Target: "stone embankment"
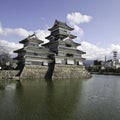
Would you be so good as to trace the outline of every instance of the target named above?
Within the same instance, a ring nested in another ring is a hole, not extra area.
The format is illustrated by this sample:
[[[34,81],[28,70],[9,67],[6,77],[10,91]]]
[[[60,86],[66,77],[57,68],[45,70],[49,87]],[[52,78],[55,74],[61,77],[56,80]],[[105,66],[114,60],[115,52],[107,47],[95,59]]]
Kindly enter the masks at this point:
[[[20,76],[20,79],[27,79],[25,80],[34,79],[44,79],[44,77],[48,68],[48,66],[44,66],[34,65],[26,65],[23,70]]]
[[[75,65],[77,66],[67,65],[56,65],[53,73],[53,79],[74,79],[83,78],[87,78],[91,77],[91,74],[86,70],[84,66],[79,66]]]
[[[19,71],[17,70],[0,70],[0,79],[11,79],[15,78],[15,77]]]
[[[9,79],[24,80],[30,80],[30,79],[32,80],[37,79],[44,80],[45,78],[46,73],[48,69],[48,66],[44,66],[32,65],[26,65],[23,70],[20,76],[16,77],[16,75],[20,72],[17,70],[4,70],[0,71],[0,79]],[[54,72],[53,70],[52,80],[70,79],[86,78],[92,77],[91,76],[91,74],[86,70],[84,66],[80,66],[64,65],[55,65]]]

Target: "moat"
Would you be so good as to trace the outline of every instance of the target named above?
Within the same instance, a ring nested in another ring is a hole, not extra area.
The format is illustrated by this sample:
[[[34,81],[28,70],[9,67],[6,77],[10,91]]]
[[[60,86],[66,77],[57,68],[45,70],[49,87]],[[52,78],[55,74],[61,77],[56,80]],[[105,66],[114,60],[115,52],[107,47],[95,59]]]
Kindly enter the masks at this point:
[[[49,82],[42,81],[36,80],[18,82],[12,81],[14,82],[10,82],[4,87],[6,88],[0,89],[0,120],[119,120],[120,118],[120,81],[119,76],[93,75],[93,77],[89,79],[73,80],[65,80]],[[1,85],[3,84],[2,82]]]

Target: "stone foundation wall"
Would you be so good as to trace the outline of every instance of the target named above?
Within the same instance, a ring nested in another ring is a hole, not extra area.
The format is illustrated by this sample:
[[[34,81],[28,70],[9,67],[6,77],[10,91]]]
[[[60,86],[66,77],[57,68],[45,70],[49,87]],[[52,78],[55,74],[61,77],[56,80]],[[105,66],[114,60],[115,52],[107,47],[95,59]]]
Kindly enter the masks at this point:
[[[52,78],[53,80],[60,79],[72,79],[85,78],[89,78],[91,76],[87,70],[86,70],[84,66],[80,66],[68,65],[62,65],[56,64],[55,67]],[[33,79],[31,80],[38,79],[44,80],[45,75],[48,69],[48,66],[31,65],[30,65],[26,65],[23,70],[20,76],[21,81],[23,79],[28,80]],[[4,70],[0,71],[0,79],[16,79],[16,77],[15,77],[19,71],[15,70]]]
[[[0,73],[0,79],[11,79],[15,76],[16,76],[19,71],[17,70],[1,70]]]
[[[87,78],[91,77],[91,74],[86,70],[84,66],[79,66],[75,65],[77,66],[71,65],[55,65],[54,73],[53,74],[52,78],[55,79],[74,79],[83,78]]]
[[[48,68],[48,66],[32,65],[25,65],[25,66],[20,76],[20,79],[27,79],[25,80],[30,79],[44,79],[44,77]]]

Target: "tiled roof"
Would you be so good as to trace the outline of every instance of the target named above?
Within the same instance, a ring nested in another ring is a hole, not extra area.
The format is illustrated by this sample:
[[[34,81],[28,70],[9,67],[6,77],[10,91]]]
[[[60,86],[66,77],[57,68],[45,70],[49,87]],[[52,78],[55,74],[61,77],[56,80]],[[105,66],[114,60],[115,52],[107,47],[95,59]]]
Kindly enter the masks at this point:
[[[52,27],[49,29],[48,30],[52,31],[54,29],[58,27],[61,27],[72,31],[73,30],[75,29],[69,26],[64,22],[63,22],[56,20],[55,21],[55,22],[53,26],[54,27]]]

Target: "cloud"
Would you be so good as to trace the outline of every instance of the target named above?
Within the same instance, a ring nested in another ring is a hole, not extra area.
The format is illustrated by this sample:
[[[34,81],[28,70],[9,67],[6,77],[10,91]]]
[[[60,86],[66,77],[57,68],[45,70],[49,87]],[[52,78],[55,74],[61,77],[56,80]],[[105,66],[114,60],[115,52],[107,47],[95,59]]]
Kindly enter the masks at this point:
[[[113,57],[113,52],[115,49],[118,53],[118,59],[120,56],[119,57],[120,50],[120,46],[118,43],[117,45],[113,44],[112,44],[107,48],[98,47],[98,46],[85,41],[82,41],[81,44],[82,45],[77,48],[79,49],[86,52],[86,54],[82,56],[89,60],[99,59],[100,60],[104,60],[105,56],[109,59],[112,59]]]
[[[38,38],[46,42],[47,40],[45,38],[48,34],[49,36],[49,31],[47,30],[39,30],[41,29],[34,31],[28,31],[22,28],[10,29],[12,28],[5,28],[3,32],[2,31],[2,35],[6,35],[7,36],[13,34],[11,35],[15,35],[23,37],[27,37],[29,35],[33,34],[35,32]]]
[[[23,37],[25,37],[32,33],[32,31],[28,31],[22,28],[14,28],[16,29],[12,28],[3,28],[1,22],[0,24],[0,35],[5,36],[11,35],[15,35]]]
[[[15,29],[11,28],[4,28],[3,29],[2,24],[0,21],[0,34],[1,36],[9,38],[9,37],[11,34],[14,39],[14,36],[18,36],[20,39],[20,40],[25,38],[29,35],[33,34],[35,32],[37,37],[41,40],[43,40],[45,43],[49,41],[44,38],[50,34],[50,33],[47,29],[43,30],[38,29],[38,30],[33,31],[29,31],[23,28],[13,28]],[[14,43],[16,42],[11,42],[8,40],[4,39],[0,39],[0,53],[4,51],[8,52],[12,55],[14,50],[16,50],[22,48],[23,46],[22,44]]]
[[[87,59],[91,60],[96,59],[100,59],[104,60],[105,56],[109,59],[113,58],[113,51],[116,50],[119,54],[120,52],[120,45],[118,44],[114,44],[108,45],[110,46],[106,48],[100,47],[98,46],[100,45],[96,45],[85,41],[82,41],[81,44],[81,46],[77,48],[79,49],[86,52],[86,54],[82,56],[85,57]],[[73,34],[77,35],[77,37],[76,41],[78,41],[79,42],[81,38],[81,37],[84,33],[84,32],[80,25],[84,23],[87,23],[91,21],[92,17],[87,15],[84,15],[79,12],[72,12],[74,13],[69,13],[67,16],[68,23],[74,28],[74,30]],[[118,53],[118,57],[120,57],[119,55]]]
[[[19,49],[23,47],[23,45],[14,43],[15,42],[11,42],[4,40],[0,40],[0,50],[1,54],[3,52],[9,52],[7,53],[13,54],[13,51]]]
[[[29,35],[33,34],[35,32],[37,35],[37,37],[44,41],[48,41],[44,38],[48,35],[49,35],[49,31],[45,29],[46,30],[41,30],[39,29],[35,31],[29,31],[23,28],[3,28],[1,22],[0,23],[0,35],[3,36],[16,35],[22,37],[27,37]]]
[[[50,34],[51,33],[47,30],[36,30],[35,33],[36,31],[36,35],[39,39],[44,41],[45,43],[49,41],[46,39],[44,38]]]
[[[91,22],[89,21],[93,18],[91,16],[85,15],[82,14],[78,12],[74,12],[74,13],[69,14],[68,13],[67,18],[70,23],[71,24],[75,25],[73,24],[77,25],[80,25],[82,23],[86,23]]]
[[[23,45],[18,43],[12,42],[7,41],[9,40],[0,40],[0,53],[4,51],[9,52],[11,54],[13,54],[13,51],[19,49],[23,47]],[[39,39],[44,41],[44,43],[48,42],[49,41],[44,38],[48,35],[49,35],[49,31],[45,30],[37,30],[35,31],[36,35]],[[21,34],[23,34],[22,37],[24,35],[22,31]],[[19,35],[20,35],[20,34],[18,31]],[[32,32],[31,32],[32,34],[34,33]],[[17,36],[17,33],[16,34]],[[28,35],[27,34],[27,36],[28,36]]]
[[[0,33],[2,33],[2,25],[0,21]]]
[[[76,34],[78,38],[79,39],[84,33],[83,29],[78,26],[79,25],[74,25],[73,28],[74,26],[74,30],[73,34]]]
[[[90,16],[81,14],[80,12],[75,12],[73,13],[69,14],[71,13],[67,14],[67,19],[70,25],[74,28],[74,32],[72,32],[78,36],[77,40],[78,39],[80,39],[80,38],[84,33],[83,29],[79,26],[83,23],[87,23],[91,21],[90,20],[93,18]]]

